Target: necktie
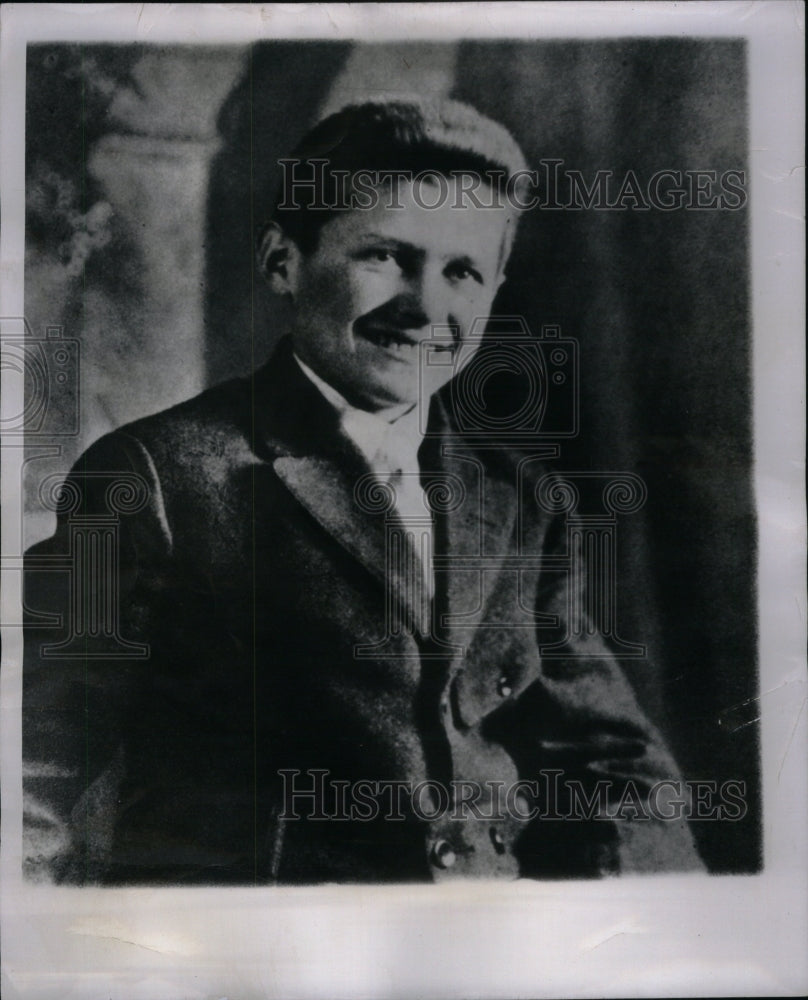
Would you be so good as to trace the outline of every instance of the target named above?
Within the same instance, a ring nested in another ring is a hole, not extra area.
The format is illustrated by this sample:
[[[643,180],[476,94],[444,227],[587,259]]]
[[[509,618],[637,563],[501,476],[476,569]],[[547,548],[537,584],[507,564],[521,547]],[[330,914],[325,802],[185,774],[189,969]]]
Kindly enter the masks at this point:
[[[385,521],[387,572],[390,579],[395,579],[405,596],[406,604],[415,616],[414,624],[424,633],[429,631],[431,619],[431,605],[434,587],[432,564],[432,517],[421,486],[418,452],[422,439],[416,411],[412,411],[391,422],[376,415],[350,408],[344,408],[341,421],[343,431],[362,451],[376,480],[390,491],[391,506]]]
[[[427,630],[430,619],[433,592],[432,549],[432,519],[421,484],[416,448],[394,423],[389,428],[373,464],[380,473],[379,478],[393,490],[395,519],[388,534],[390,558],[398,560],[399,565],[391,568],[405,579],[411,602],[417,613],[421,627]]]

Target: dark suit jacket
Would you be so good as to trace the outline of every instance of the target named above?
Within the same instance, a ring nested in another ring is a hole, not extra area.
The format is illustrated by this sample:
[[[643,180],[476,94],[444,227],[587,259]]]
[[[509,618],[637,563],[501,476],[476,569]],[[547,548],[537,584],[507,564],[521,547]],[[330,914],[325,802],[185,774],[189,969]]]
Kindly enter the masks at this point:
[[[534,508],[520,514],[513,466],[474,452],[447,424],[445,409],[435,400],[431,420],[440,433],[424,446],[425,465],[464,495],[435,518],[435,552],[451,559],[437,569],[432,629],[414,613],[412,586],[391,562],[390,517],[356,492],[367,467],[339,432],[336,414],[297,368],[287,342],[253,378],[231,381],[177,407],[110,433],[90,448],[69,476],[56,535],[30,552],[24,722],[29,873],[71,882],[217,883],[422,880],[462,876],[553,877],[700,867],[686,823],[598,818],[561,821],[568,778],[589,790],[606,779],[612,806],[630,781],[645,795],[655,780],[677,777],[674,764],[599,635],[569,641],[568,655],[543,659],[538,645],[564,635],[569,595],[565,574],[546,571],[534,557],[564,550],[564,527]],[[454,813],[440,797],[413,811],[406,796],[398,819],[387,782],[402,781],[406,790],[424,781],[476,783],[484,791],[473,807]],[[340,816],[337,782],[381,782],[382,807],[339,819],[323,819],[300,794],[322,781],[322,814]],[[487,800],[521,779],[540,780],[539,795],[502,811]],[[488,556],[487,569],[454,567],[451,558]],[[514,571],[517,539],[531,566]],[[522,819],[526,804],[541,810],[540,818]],[[114,478],[124,489],[109,509]]]

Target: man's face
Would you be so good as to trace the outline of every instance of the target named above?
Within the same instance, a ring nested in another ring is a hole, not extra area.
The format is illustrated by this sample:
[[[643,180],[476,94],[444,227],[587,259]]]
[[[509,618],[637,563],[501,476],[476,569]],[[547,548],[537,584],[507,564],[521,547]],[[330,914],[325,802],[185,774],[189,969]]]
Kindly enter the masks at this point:
[[[456,349],[466,340],[475,318],[487,318],[503,275],[503,246],[507,227],[516,223],[508,208],[456,207],[456,180],[448,179],[448,197],[434,184],[421,185],[418,205],[410,182],[399,182],[397,202],[402,208],[391,208],[391,192],[381,188],[376,206],[367,210],[355,209],[338,214],[321,228],[316,249],[301,259],[296,282],[295,349],[303,361],[354,405],[375,411],[429,397],[454,375],[454,364],[423,365],[419,343],[433,336],[433,326],[444,339],[450,333]],[[433,210],[421,206],[440,202]],[[419,390],[419,378],[427,380]]]

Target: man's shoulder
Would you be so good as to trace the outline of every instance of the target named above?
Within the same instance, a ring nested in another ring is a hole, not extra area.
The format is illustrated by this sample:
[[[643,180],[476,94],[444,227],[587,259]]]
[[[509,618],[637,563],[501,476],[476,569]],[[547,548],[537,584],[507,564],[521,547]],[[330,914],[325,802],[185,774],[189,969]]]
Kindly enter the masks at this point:
[[[117,439],[135,439],[157,457],[165,457],[173,461],[198,463],[206,460],[239,463],[253,459],[264,443],[275,445],[269,451],[283,451],[283,427],[275,411],[284,406],[279,401],[288,390],[290,375],[295,376],[289,344],[283,339],[277,346],[270,360],[247,375],[216,384],[195,396],[169,408],[126,424],[112,434]]]
[[[116,433],[129,435],[149,444],[179,441],[190,437],[195,439],[208,440],[210,436],[234,438],[246,436],[249,432],[252,397],[251,383],[253,379],[249,376],[230,380],[207,389],[195,396],[154,414],[140,418],[121,427]]]
[[[178,479],[188,473],[196,477],[218,477],[225,474],[236,465],[248,463],[254,456],[252,428],[252,377],[233,379],[210,388],[191,398],[159,412],[134,420],[104,435],[89,447],[77,464],[85,469],[114,469],[152,467],[160,478]]]

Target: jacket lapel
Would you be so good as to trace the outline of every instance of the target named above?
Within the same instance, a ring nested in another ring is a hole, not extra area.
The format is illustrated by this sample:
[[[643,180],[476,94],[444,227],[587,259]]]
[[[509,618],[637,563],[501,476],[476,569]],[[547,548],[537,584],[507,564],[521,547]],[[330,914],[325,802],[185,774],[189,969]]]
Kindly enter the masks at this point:
[[[422,638],[429,632],[429,616],[420,565],[415,561],[412,546],[405,539],[403,528],[392,512],[371,509],[374,481],[369,471],[337,465],[334,461],[314,456],[282,456],[273,462],[276,473],[296,499],[345,550],[362,564],[387,590],[386,612],[389,637],[394,638],[401,632],[416,631]],[[383,654],[384,641],[377,652]]]
[[[402,539],[401,525],[384,504],[375,502],[383,495],[376,491],[369,467],[359,452],[340,431],[338,415],[296,364],[289,341],[282,341],[270,363],[256,376],[255,445],[257,453],[271,462],[279,478],[302,507],[387,590],[387,626],[394,633],[409,626],[423,637],[429,630],[422,577]]]
[[[441,445],[441,464],[448,479],[447,486],[453,482],[462,484],[463,501],[445,513],[437,532],[436,583],[439,634],[455,649],[454,660],[458,662],[464,657],[480,624],[488,622],[487,606],[493,586],[511,549],[511,540],[515,517],[514,488],[505,480],[487,474],[479,451],[471,447],[458,436],[451,436]]]
[[[360,510],[354,495],[355,484],[362,474],[355,476],[331,460],[316,456],[281,456],[272,463],[278,476],[303,507],[350,553],[356,558],[379,580],[385,580],[385,517]]]

